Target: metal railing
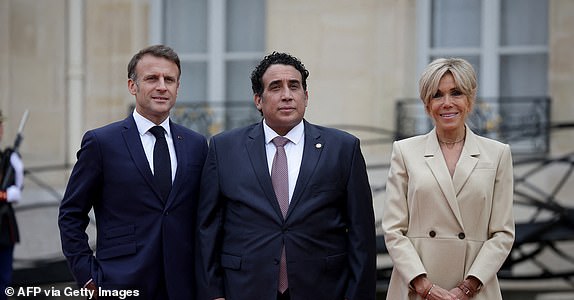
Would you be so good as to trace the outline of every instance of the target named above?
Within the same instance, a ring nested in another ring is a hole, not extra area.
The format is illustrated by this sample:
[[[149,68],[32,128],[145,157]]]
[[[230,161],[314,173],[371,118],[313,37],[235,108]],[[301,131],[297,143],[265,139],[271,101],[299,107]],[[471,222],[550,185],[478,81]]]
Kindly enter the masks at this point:
[[[236,100],[231,102],[220,102],[178,103],[171,109],[170,118],[175,122],[189,128],[204,135],[208,138],[222,131],[247,125],[257,122],[261,120],[261,115],[252,102],[248,101],[240,102]],[[133,112],[134,106],[129,107],[129,113]]]
[[[502,98],[483,98],[477,99],[472,112],[468,119],[468,124],[475,133],[485,136],[510,144],[514,155],[529,155],[538,156],[547,154],[549,150],[550,108],[550,97],[504,97]],[[396,140],[428,132],[433,126],[430,118],[426,115],[422,101],[415,99],[405,99],[398,102],[396,106]]]

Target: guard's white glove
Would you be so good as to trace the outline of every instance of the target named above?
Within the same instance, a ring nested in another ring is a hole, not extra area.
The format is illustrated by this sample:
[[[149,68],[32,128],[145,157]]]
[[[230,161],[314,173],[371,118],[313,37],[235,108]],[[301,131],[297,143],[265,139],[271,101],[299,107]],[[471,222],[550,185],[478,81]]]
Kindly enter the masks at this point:
[[[6,202],[18,202],[21,198],[21,190],[23,185],[24,173],[24,168],[23,163],[20,157],[17,153],[13,152],[10,157],[10,162],[14,171],[14,175],[15,181],[14,185],[8,187],[6,191]]]
[[[14,185],[9,187],[8,187],[6,191],[7,202],[14,203],[20,201],[21,197],[21,189]]]

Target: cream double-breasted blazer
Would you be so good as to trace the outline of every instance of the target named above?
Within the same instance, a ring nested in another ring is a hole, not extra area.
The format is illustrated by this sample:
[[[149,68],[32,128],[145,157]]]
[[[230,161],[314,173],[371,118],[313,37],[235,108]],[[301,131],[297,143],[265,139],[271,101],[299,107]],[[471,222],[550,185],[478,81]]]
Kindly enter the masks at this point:
[[[386,245],[394,265],[386,299],[421,299],[409,286],[410,281],[420,274],[426,274],[432,282],[448,290],[455,287],[469,275],[477,277],[484,285],[481,290],[473,299],[502,299],[496,275],[509,253],[514,240],[513,197],[513,173],[510,149],[508,145],[476,135],[466,126],[466,140],[452,178],[449,172],[434,129],[427,134],[394,142],[383,213],[383,228]]]

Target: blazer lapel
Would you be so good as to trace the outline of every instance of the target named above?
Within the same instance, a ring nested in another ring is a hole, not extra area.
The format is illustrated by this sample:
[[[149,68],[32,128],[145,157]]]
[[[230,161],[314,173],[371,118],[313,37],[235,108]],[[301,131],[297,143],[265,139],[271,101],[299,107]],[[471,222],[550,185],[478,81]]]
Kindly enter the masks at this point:
[[[182,134],[180,134],[178,129],[170,120],[170,126],[172,138],[176,154],[177,162],[177,167],[175,177],[173,182],[171,191],[166,202],[166,207],[169,207],[171,205],[174,198],[172,195],[177,195],[179,190],[182,186],[186,179],[184,171],[188,169],[189,161],[190,150],[185,142]]]
[[[303,155],[295,189],[291,200],[287,214],[288,218],[294,208],[300,200],[303,192],[305,190],[308,183],[315,170],[325,144],[320,132],[315,126],[305,121],[304,122],[305,138]]]
[[[133,118],[133,116],[130,116],[124,120],[124,129],[122,132],[127,147],[134,162],[134,163],[146,181],[153,189],[156,194],[161,197],[158,189],[155,183],[151,169],[150,169],[148,161],[143,148],[137,127]]]
[[[271,203],[271,204],[279,218],[283,219],[282,213],[274,192],[268,167],[265,146],[265,139],[264,137],[262,124],[261,122],[254,126],[248,134],[248,138],[245,144],[251,164],[256,175],[257,179],[267,198]]]
[[[463,224],[461,214],[457,202],[456,195],[452,180],[438,142],[435,129],[433,129],[427,136],[425,148],[425,158],[426,162],[438,183],[456,219],[462,228]]]
[[[467,126],[465,143],[460,157],[455,170],[453,178],[453,185],[457,196],[460,191],[468,179],[472,172],[478,162],[478,156],[480,153],[477,144],[475,135]]]

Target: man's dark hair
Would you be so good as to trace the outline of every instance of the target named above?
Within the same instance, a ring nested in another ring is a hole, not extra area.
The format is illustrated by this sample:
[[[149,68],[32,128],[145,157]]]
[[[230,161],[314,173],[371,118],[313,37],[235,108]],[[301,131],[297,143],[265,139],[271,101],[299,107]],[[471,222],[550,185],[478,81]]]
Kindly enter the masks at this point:
[[[178,81],[181,75],[181,67],[179,58],[176,52],[171,48],[167,46],[163,45],[153,45],[145,48],[141,50],[132,57],[128,65],[128,78],[137,81],[136,67],[139,61],[146,55],[151,55],[155,57],[164,58],[176,64],[179,72],[178,77]]]
[[[304,90],[307,91],[307,85],[306,80],[309,75],[309,71],[305,67],[301,61],[297,58],[286,53],[274,52],[264,57],[251,74],[251,80],[253,93],[257,95],[262,95],[264,89],[263,85],[262,78],[267,69],[272,65],[276,64],[291,65],[301,73],[302,77],[302,85]]]

